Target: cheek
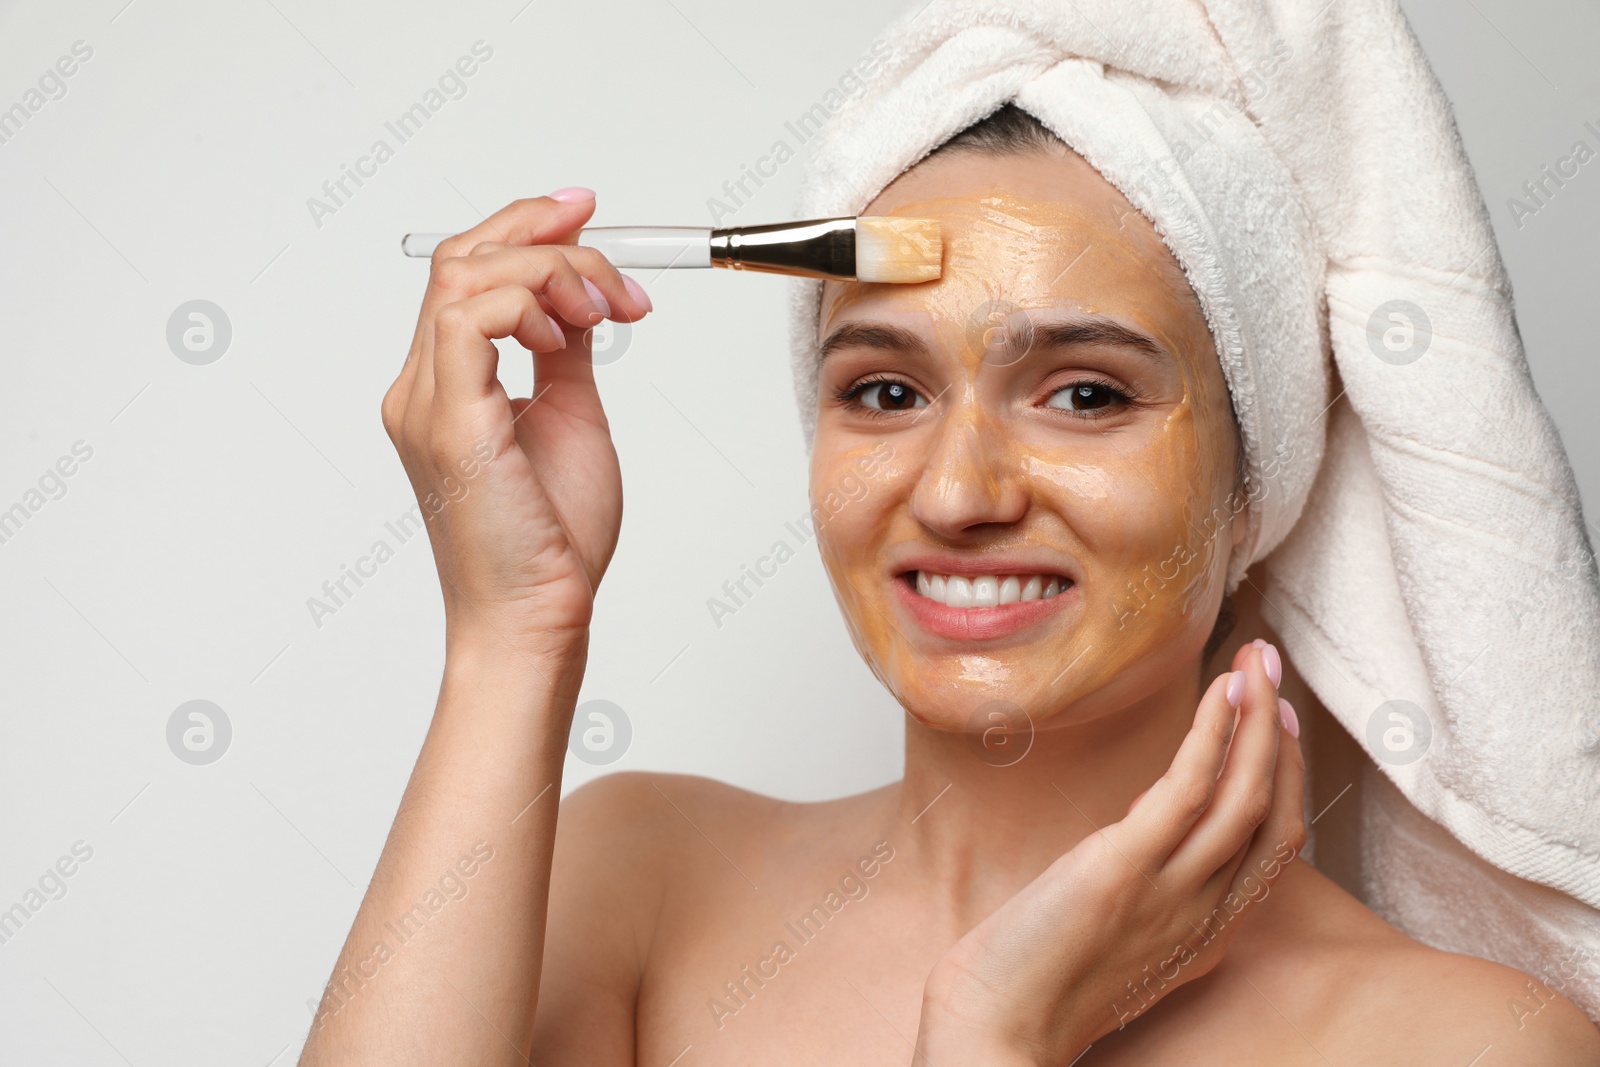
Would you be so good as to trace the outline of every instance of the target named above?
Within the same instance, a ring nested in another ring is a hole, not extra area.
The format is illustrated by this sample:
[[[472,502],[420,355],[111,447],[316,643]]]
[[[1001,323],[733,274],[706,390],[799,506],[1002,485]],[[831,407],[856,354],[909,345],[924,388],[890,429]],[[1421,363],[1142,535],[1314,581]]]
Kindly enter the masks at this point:
[[[897,633],[881,600],[884,594],[883,552],[902,535],[895,524],[903,509],[907,486],[915,483],[916,460],[898,443],[891,447],[881,442],[824,452],[829,442],[819,438],[811,473],[811,499],[819,552],[855,648],[876,677],[898,695],[896,680],[902,667]],[[856,486],[853,496],[842,492],[842,486]]]
[[[1117,629],[1126,629],[1130,609],[1153,625],[1193,614],[1205,601],[1222,572],[1224,524],[1215,519],[1220,502],[1217,496],[1219,457],[1209,434],[1202,433],[1186,399],[1151,434],[1138,441],[1110,438],[1092,462],[1076,455],[1071,462],[1051,463],[1036,455],[1026,467],[1035,485],[1046,486],[1085,550],[1087,598],[1103,606],[1094,615],[1118,620]]]
[[[827,440],[830,435],[819,434],[811,462],[809,495],[812,521],[822,559],[837,585],[847,585],[842,576],[854,569],[870,568],[885,537],[892,515],[892,491],[904,461],[896,456],[894,448],[881,441],[839,442]]]

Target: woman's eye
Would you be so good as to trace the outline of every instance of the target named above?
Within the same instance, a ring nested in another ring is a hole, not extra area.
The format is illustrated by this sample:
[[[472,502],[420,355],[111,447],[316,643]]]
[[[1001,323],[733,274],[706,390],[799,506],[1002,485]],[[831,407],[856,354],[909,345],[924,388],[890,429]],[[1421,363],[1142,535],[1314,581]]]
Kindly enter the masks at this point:
[[[1128,400],[1128,395],[1103,383],[1085,381],[1072,384],[1056,391],[1051,397],[1048,406],[1074,411],[1089,411],[1106,408]]]
[[[867,382],[858,387],[855,399],[864,406],[874,410],[891,411],[909,410],[927,405],[927,401],[903,382],[893,381]]]

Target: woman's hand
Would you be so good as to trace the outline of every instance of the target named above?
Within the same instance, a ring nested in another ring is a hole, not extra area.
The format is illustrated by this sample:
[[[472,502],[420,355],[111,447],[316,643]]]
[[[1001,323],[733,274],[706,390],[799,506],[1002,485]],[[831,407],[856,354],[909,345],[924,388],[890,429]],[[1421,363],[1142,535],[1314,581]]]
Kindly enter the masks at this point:
[[[1200,703],[1194,723],[1167,772],[1134,802],[1127,817],[1086,838],[952,947],[932,970],[926,985],[916,1052],[928,1063],[948,1067],[975,1062],[1054,1064],[1071,1063],[1089,1044],[1141,1014],[1171,990],[1215,968],[1250,904],[1260,900],[1306,839],[1302,800],[1304,762],[1296,738],[1283,729],[1277,689],[1282,666],[1271,646],[1245,645],[1234,658],[1235,672],[1215,679]]]
[[[382,404],[383,423],[402,459],[426,520],[443,591],[449,643],[478,639],[537,653],[570,651],[585,639],[595,592],[615,549],[622,513],[620,472],[590,362],[590,330],[604,317],[631,323],[651,309],[639,284],[620,275],[598,251],[576,246],[577,231],[592,216],[596,204],[589,190],[569,189],[544,197],[516,201],[472,229],[444,241],[436,251],[410,352]],[[533,397],[510,400],[496,376],[498,353],[492,339],[511,336],[534,354],[535,385]]]

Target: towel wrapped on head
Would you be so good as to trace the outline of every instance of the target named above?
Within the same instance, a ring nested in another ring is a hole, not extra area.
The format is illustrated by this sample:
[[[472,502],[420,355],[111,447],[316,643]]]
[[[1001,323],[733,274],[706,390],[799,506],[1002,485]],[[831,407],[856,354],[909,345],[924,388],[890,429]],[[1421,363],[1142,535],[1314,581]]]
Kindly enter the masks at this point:
[[[1370,758],[1359,802],[1362,898],[1419,941],[1513,965],[1542,979],[1600,1020],[1600,576],[1569,463],[1528,371],[1500,253],[1444,94],[1394,0],[933,0],[890,26],[883,70],[813,141],[797,217],[859,214],[886,185],[957,133],[1010,102],[1030,113],[1086,160],[1152,222],[1185,273],[1210,326],[1240,431],[1249,501],[1247,538],[1230,567],[1228,589],[1263,574],[1263,609],[1303,678]],[[808,445],[815,427],[820,281],[795,280],[792,304],[794,378]]]

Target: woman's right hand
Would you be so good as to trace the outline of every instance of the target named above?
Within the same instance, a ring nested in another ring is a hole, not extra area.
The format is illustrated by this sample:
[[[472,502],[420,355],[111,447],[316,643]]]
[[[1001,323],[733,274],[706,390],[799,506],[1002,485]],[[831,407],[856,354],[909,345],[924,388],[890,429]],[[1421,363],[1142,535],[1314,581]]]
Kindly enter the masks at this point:
[[[1238,929],[1241,915],[1262,898],[1307,840],[1303,806],[1304,761],[1277,689],[1283,667],[1274,648],[1244,645],[1234,658],[1234,672],[1216,678],[1201,700],[1194,722],[1166,773],[1134,801],[1127,816],[1087,837],[947,951],[928,977],[916,1052],[929,1063],[1065,1063],[1075,1061],[1087,1045],[1138,1016],[1174,989],[1215,969]]]
[[[652,309],[641,287],[621,274],[597,251],[576,245],[577,232],[596,210],[592,192],[569,188],[545,197],[515,201],[474,228],[445,240],[436,250],[413,341],[404,365],[382,402],[383,423],[404,464],[428,527],[444,598],[449,644],[480,640],[528,654],[566,653],[582,645],[592,613],[594,594],[616,547],[622,507],[620,470],[593,375],[589,338],[601,318],[631,323]],[[534,396],[510,400],[496,376],[499,337],[512,337],[534,354]]]

